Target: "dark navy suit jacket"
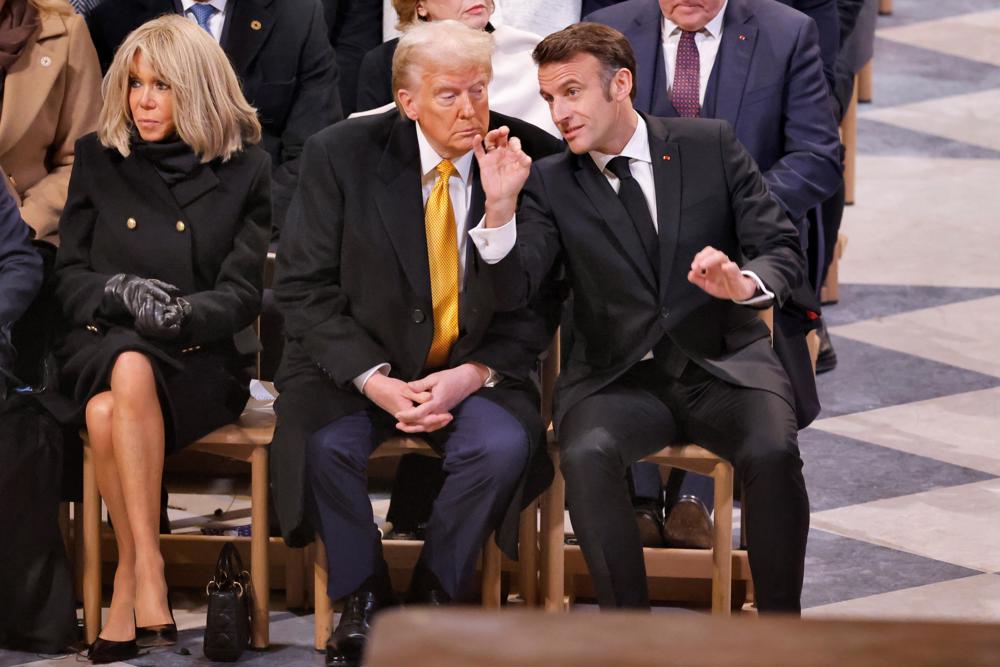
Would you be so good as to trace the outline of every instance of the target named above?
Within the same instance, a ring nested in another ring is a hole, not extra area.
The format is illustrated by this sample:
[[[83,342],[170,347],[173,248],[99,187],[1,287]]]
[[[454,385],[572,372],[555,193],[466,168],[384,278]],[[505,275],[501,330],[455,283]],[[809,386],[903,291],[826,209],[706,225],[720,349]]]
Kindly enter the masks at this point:
[[[702,116],[728,120],[738,138],[758,164],[773,195],[794,221],[801,221],[808,211],[832,195],[840,185],[839,135],[824,74],[816,22],[776,0],[729,0],[725,13],[722,39],[707,91]],[[657,0],[629,0],[594,13],[586,19],[619,29],[629,40],[637,58],[636,108],[655,116],[672,117],[678,115],[669,100],[661,36],[662,15]]]
[[[13,349],[10,343],[11,327],[30,305],[42,282],[43,274],[42,259],[31,245],[29,228],[20,215],[18,206],[6,189],[0,186],[0,368],[10,371],[13,360]],[[0,376],[0,397],[4,380]],[[0,178],[5,178],[1,172]]]

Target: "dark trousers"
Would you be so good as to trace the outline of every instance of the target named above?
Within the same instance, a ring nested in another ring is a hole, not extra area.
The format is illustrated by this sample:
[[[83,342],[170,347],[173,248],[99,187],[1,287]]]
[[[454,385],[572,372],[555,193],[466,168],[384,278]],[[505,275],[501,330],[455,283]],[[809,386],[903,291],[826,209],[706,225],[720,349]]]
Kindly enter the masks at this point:
[[[732,463],[744,482],[749,555],[759,611],[799,612],[809,517],[809,506],[798,447],[795,414],[786,401],[771,392],[737,387],[717,379],[691,362],[678,379],[672,379],[650,360],[640,363],[614,383],[577,404],[567,413],[560,425],[561,468],[566,481],[566,495],[572,523],[592,577],[601,607],[649,607],[649,603],[642,549],[626,482],[626,471],[632,463],[676,440],[694,441]]]
[[[451,411],[455,419],[443,429],[424,435],[430,445],[443,454],[443,466],[447,479],[433,506],[421,558],[453,600],[466,600],[475,594],[475,570],[477,557],[487,537],[500,521],[526,466],[529,447],[527,434],[517,419],[495,403],[473,395]],[[369,456],[384,439],[403,434],[394,428],[395,419],[375,407],[337,419],[311,436],[306,447],[316,526],[324,539],[330,573],[328,591],[332,601],[350,594],[381,567],[381,548],[367,489],[367,469]]]

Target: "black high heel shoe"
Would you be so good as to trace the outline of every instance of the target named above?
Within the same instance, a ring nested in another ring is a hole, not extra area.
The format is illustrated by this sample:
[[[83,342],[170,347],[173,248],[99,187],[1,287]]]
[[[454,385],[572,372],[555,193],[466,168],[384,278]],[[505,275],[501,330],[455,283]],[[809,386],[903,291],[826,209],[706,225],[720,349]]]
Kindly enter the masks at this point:
[[[103,664],[119,662],[134,658],[139,655],[139,649],[135,639],[123,641],[118,641],[108,640],[98,637],[89,648],[87,655],[88,659],[94,664]]]
[[[172,602],[170,595],[168,593],[168,608],[170,612],[172,623],[141,627],[136,626],[136,643],[138,647],[145,648],[167,646],[176,644],[178,637],[177,627],[173,617]]]

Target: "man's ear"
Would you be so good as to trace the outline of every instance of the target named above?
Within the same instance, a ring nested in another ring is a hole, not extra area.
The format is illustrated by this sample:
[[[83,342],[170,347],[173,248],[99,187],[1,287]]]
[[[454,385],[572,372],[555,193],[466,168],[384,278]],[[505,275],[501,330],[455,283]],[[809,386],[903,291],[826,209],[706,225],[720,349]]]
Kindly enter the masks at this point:
[[[414,96],[406,89],[400,88],[397,92],[397,101],[404,114],[410,119],[415,121],[418,119],[417,104]]]
[[[626,68],[620,68],[613,77],[611,83],[611,90],[612,98],[619,102],[629,98],[634,84],[632,73]]]

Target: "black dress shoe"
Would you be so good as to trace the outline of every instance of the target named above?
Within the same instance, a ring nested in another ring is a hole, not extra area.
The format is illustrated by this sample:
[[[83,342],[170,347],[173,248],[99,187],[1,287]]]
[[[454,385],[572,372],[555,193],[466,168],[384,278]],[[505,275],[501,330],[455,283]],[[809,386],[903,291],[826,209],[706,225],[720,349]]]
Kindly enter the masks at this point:
[[[369,577],[359,589],[345,598],[339,623],[331,635],[327,648],[327,665],[355,665],[360,663],[373,617],[380,610],[395,603],[388,577],[388,569],[380,569],[380,573]]]
[[[172,601],[168,592],[168,607],[171,617],[171,623],[150,626],[136,627],[136,643],[138,647],[145,648],[167,646],[176,644],[178,636],[177,627],[173,617]]]
[[[123,641],[118,641],[108,640],[98,637],[89,648],[87,655],[88,659],[94,664],[104,664],[118,662],[134,658],[140,653],[135,639]]]
[[[837,356],[835,352],[825,324],[822,324],[817,330],[820,343],[816,366],[816,373],[819,374],[833,370],[837,364]]]
[[[406,598],[407,604],[432,606],[440,606],[450,604],[453,600],[444,590],[436,575],[426,566],[422,560],[418,560],[414,570],[409,591]]]
[[[710,513],[704,503],[697,496],[683,495],[670,511],[667,517],[664,527],[664,535],[668,546],[678,548],[710,549],[713,545],[713,524]]]
[[[634,507],[635,516],[640,535],[641,543],[643,547],[661,548],[666,546],[663,530],[663,520],[661,514],[655,507],[642,505]]]

